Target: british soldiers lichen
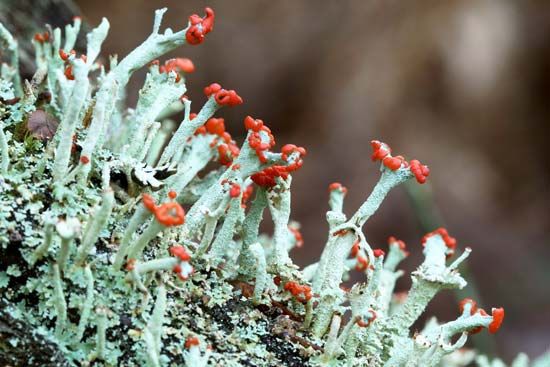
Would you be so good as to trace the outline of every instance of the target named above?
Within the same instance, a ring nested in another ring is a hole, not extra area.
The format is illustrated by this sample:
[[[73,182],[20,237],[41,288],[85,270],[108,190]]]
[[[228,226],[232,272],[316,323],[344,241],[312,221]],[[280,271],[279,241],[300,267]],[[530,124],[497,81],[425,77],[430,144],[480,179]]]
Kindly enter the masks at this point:
[[[329,185],[328,238],[319,262],[300,270],[288,254],[304,242],[290,212],[292,175],[302,167],[306,149],[289,143],[276,152],[274,135],[263,121],[249,116],[243,120],[247,136],[240,148],[225,129],[224,119],[214,117],[219,108],[242,105],[243,99],[235,92],[214,83],[203,89],[207,99],[198,113],[191,113],[191,102],[186,96],[186,76],[196,69],[190,59],[178,58],[161,63],[155,59],[185,44],[200,45],[214,28],[214,10],[205,8],[206,16],[192,15],[183,31],[160,30],[164,9],[156,11],[152,35],[120,61],[114,55],[106,65],[97,60],[110,27],[106,18],[87,35],[87,53],[79,55],[73,50],[82,20],[77,18],[63,30],[51,28],[33,38],[37,69],[31,81],[20,82],[17,40],[0,24],[2,56],[0,87],[0,300],[12,319],[27,324],[30,333],[54,344],[59,351],[51,365],[162,366],[466,366],[476,355],[463,349],[469,335],[485,329],[494,334],[502,325],[505,310],[496,307],[487,313],[469,298],[461,302],[457,320],[447,322],[429,321],[423,330],[412,334],[411,327],[439,290],[462,288],[467,284],[457,269],[472,251],[468,247],[453,261],[458,242],[441,228],[422,238],[424,261],[412,275],[412,286],[406,298],[392,294],[397,279],[404,273],[396,267],[409,254],[403,241],[390,237],[388,250],[370,247],[362,228],[392,188],[410,179],[424,184],[430,172],[420,161],[393,155],[389,146],[374,139],[372,160],[380,162],[380,179],[361,207],[349,217],[342,210],[347,189],[339,183]],[[135,109],[125,109],[125,89],[133,72],[147,66],[148,72]],[[345,290],[342,283],[354,269],[365,274],[367,280]],[[259,225],[267,209],[274,223],[272,236],[259,234]],[[16,366],[20,361],[0,352],[2,362]],[[176,126],[168,117],[183,111],[183,120]],[[512,366],[529,366],[527,358],[521,354]],[[42,357],[30,354],[25,365],[36,365]],[[550,366],[548,355],[530,365]],[[477,364],[490,367],[488,359],[478,355]],[[16,339],[1,342],[16,345]]]

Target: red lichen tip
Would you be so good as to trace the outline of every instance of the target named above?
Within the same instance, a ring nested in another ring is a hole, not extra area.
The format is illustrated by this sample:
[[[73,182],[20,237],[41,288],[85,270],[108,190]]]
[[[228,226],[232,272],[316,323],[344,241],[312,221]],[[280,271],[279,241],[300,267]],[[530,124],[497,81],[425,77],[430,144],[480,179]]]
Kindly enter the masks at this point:
[[[237,94],[235,90],[226,90],[222,88],[220,84],[216,83],[213,83],[208,86],[204,88],[204,92],[207,97],[214,95],[215,100],[217,104],[231,107],[234,106],[239,105],[243,103],[243,99]]]
[[[175,191],[171,190],[170,190],[168,194],[168,197],[173,200],[174,199],[177,197],[177,193]]]
[[[204,94],[209,97],[211,95],[216,93],[222,89],[220,84],[216,83],[213,83],[208,86],[204,88]]]
[[[159,206],[156,205],[152,196],[148,194],[143,194],[142,197],[143,201],[143,205],[150,211],[154,214],[157,221],[166,226],[175,226],[179,225],[184,224],[185,220],[185,213],[181,205],[176,202],[170,202],[164,203]]]
[[[398,246],[400,250],[404,252],[408,257],[409,253],[406,249],[406,245],[404,241],[400,240],[399,240],[393,236],[390,236],[388,239],[388,244],[390,245],[394,244]]]
[[[371,159],[374,161],[380,160],[384,166],[393,171],[397,170],[403,165],[407,166],[408,164],[402,156],[398,156],[394,157],[391,156],[391,148],[386,144],[377,140],[371,140],[371,146],[373,149],[373,153]]]
[[[401,166],[405,164],[406,166],[406,162],[402,156],[390,157],[392,156],[386,156],[382,161],[383,165],[389,169],[393,171],[397,170],[402,167]]]
[[[425,235],[422,239],[422,243],[424,246],[429,237],[436,235],[440,235],[448,248],[452,251],[450,252],[453,253],[456,248],[456,246],[457,242],[455,238],[450,236],[445,228],[441,227]]]
[[[470,315],[473,315],[478,311],[477,304],[474,300],[469,298],[465,298],[459,302],[459,310],[462,314],[464,311],[464,309],[467,304],[470,304]]]
[[[295,247],[300,248],[302,247],[304,243],[302,235],[300,231],[296,228],[289,225],[288,228],[293,235],[295,239]]]
[[[70,65],[65,68],[64,73],[65,77],[69,80],[73,80],[75,79],[74,75],[72,71],[72,65],[71,67]]]
[[[58,53],[59,53],[60,58],[64,61],[67,61],[69,57],[70,56],[66,53],[65,53],[63,49],[59,49]]]
[[[196,14],[191,15],[189,18],[190,26],[187,31],[185,36],[188,43],[192,45],[196,45],[201,43],[204,41],[205,35],[209,33],[213,28],[215,15],[213,10],[207,6],[205,9],[206,16],[202,18]]]
[[[187,338],[184,345],[186,349],[190,349],[193,346],[198,346],[200,343],[199,339],[196,337],[191,337],[191,336]]]
[[[403,167],[405,168],[409,168],[411,172],[415,177],[418,183],[422,184],[425,183],[430,171],[427,166],[422,164],[417,160],[412,160],[410,163],[405,160],[403,156],[391,156],[391,148],[386,144],[377,140],[372,140],[371,144],[373,151],[371,158],[374,161],[381,161],[384,166],[390,170],[395,171]]]
[[[133,258],[129,259],[128,259],[126,263],[125,268],[127,271],[131,271],[134,270],[136,261],[136,259],[131,259]]]
[[[234,144],[232,143],[228,143],[230,144],[221,144],[217,147],[219,159],[219,163],[225,166],[230,166],[235,158],[239,155],[240,151],[238,147]]]
[[[358,253],[359,255],[360,246],[360,242],[358,239],[353,245],[351,249],[350,254],[353,257],[357,257]]]
[[[168,73],[173,71],[177,73],[178,72],[191,73],[195,71],[195,67],[193,63],[190,59],[186,58],[176,58],[165,61],[164,65],[159,67],[159,72],[164,73]]]
[[[246,204],[253,192],[254,188],[253,184],[249,184],[251,185],[248,185],[243,193],[241,202],[241,206],[242,208],[246,208]]]
[[[229,191],[229,194],[231,198],[237,198],[240,196],[241,192],[241,188],[239,184],[233,183]]]
[[[188,280],[190,276],[193,272],[194,270],[192,266],[187,262],[181,262],[180,264],[176,264],[172,269],[172,270],[177,276],[180,280],[184,281]]]
[[[156,208],[156,206],[153,197],[150,195],[145,193],[143,194],[142,195],[142,201],[145,208],[146,208],[153,213]]]
[[[177,246],[171,246],[169,249],[170,254],[175,257],[179,258],[182,261],[188,261],[192,258],[191,257],[184,247],[179,245],[175,245]]]
[[[338,182],[334,182],[329,185],[329,192],[331,192],[335,190],[339,190],[341,192],[345,195],[346,195],[348,191],[347,188],[340,183]]]
[[[306,149],[292,144],[288,144],[282,147],[282,159],[288,162],[291,154],[298,153],[298,155],[295,160],[295,161],[285,167],[287,172],[292,172],[297,170],[302,167],[303,163],[303,158],[307,153]]]
[[[246,116],[244,120],[245,129],[247,130],[251,130],[255,132],[259,132],[262,128],[264,125],[263,121],[259,119],[255,119],[250,116]]]
[[[44,44],[42,43],[49,42],[50,40],[50,35],[48,31],[46,31],[42,33],[36,33],[34,36],[34,40],[38,42]]]
[[[247,116],[245,119],[245,127],[249,131],[249,135],[247,139],[249,146],[254,149],[258,158],[261,163],[266,163],[267,159],[264,153],[270,149],[275,145],[275,140],[272,134],[270,129],[264,124],[262,120],[257,119]],[[267,138],[267,141],[264,140]]]
[[[374,256],[377,258],[385,256],[385,252],[381,249],[374,249],[373,252]]]
[[[368,259],[360,255],[356,256],[357,262],[355,266],[355,270],[361,272],[365,271],[368,267],[369,263]]]
[[[373,153],[371,157],[372,161],[381,160],[391,153],[391,148],[386,144],[377,140],[373,140],[370,142],[372,149],[373,147]]]
[[[227,106],[231,107],[239,105],[243,103],[243,99],[237,94],[235,90],[228,90],[222,89],[215,94],[215,99],[216,103],[223,106]]]
[[[87,164],[91,161],[90,160],[87,156],[83,155],[80,158],[80,163],[83,164]]]
[[[291,144],[287,144],[282,147],[281,151],[283,160],[287,161],[289,156],[293,153],[298,152],[301,157],[307,155],[307,152],[305,148],[296,146],[297,145]]]
[[[504,318],[505,313],[503,308],[502,307],[500,308],[492,308],[492,313],[493,321],[489,324],[488,329],[489,333],[493,334],[497,332],[501,326]]]
[[[256,173],[251,176],[252,181],[259,186],[266,188],[271,188],[275,186],[277,177],[280,177],[285,180],[288,176],[289,172],[287,171],[287,167],[283,166],[273,166],[267,168],[262,171]]]
[[[366,327],[370,326],[370,324],[376,320],[377,316],[376,312],[374,310],[370,310],[368,311],[372,314],[371,315],[366,323],[361,317],[357,318],[356,322],[359,327]]]
[[[222,137],[222,136],[225,132],[225,128],[224,119],[222,118],[210,118],[205,124],[206,131],[211,134],[216,135]]]
[[[309,286],[305,285],[300,285],[296,282],[292,281],[288,281],[290,282],[285,283],[284,289],[292,294],[299,302],[304,303],[308,302],[311,298],[312,296],[311,289]]]
[[[166,226],[176,226],[184,224],[185,220],[185,213],[181,205],[175,202],[167,202],[169,203],[164,203],[158,207],[154,214],[157,220],[162,224]]]
[[[410,168],[409,168],[411,172],[415,177],[418,183],[421,184],[425,183],[430,172],[428,166],[424,165],[423,165],[417,160],[411,160],[410,163]]]
[[[500,327],[503,321],[504,317],[504,308],[492,308],[492,322],[487,326],[489,333],[496,333]],[[470,315],[478,314],[482,316],[488,316],[487,312],[483,309],[477,307],[477,303],[473,300],[469,298],[466,298],[459,302],[459,309],[462,314],[466,305],[469,304],[470,306]],[[468,333],[471,334],[477,334],[484,328],[480,326],[471,329]]]

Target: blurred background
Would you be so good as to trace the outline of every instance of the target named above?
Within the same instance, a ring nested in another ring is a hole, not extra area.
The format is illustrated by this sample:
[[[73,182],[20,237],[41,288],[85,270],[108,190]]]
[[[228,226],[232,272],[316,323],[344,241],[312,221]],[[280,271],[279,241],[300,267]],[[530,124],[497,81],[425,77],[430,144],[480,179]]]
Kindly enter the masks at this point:
[[[370,139],[386,141],[398,153],[430,165],[429,184],[400,187],[392,191],[377,214],[366,225],[365,232],[372,246],[385,248],[387,236],[393,235],[407,242],[411,255],[403,264],[410,271],[422,261],[420,239],[424,233],[444,224],[458,240],[460,248],[471,246],[474,251],[468,262],[467,278],[474,286],[464,291],[484,307],[504,306],[507,314],[504,326],[494,338],[482,334],[472,337],[474,345],[510,360],[519,350],[536,357],[550,346],[550,78],[550,1],[433,0],[295,1],[288,0],[190,1],[130,0],[24,1],[0,0],[0,21],[19,25],[19,33],[32,32],[23,26],[32,17],[35,24],[63,25],[78,13],[93,27],[105,15],[112,25],[103,53],[124,56],[150,34],[154,9],[168,6],[163,26],[184,29],[191,13],[203,14],[204,5],[216,10],[216,25],[202,46],[184,47],[166,57],[190,57],[196,65],[196,72],[188,77],[188,94],[197,110],[205,100],[201,89],[214,81],[239,92],[246,104],[220,113],[236,140],[243,141],[243,117],[249,114],[266,122],[273,129],[279,146],[289,142],[308,148],[305,165],[293,178],[293,218],[301,223],[306,246],[293,252],[293,259],[302,266],[317,260],[326,240],[327,185],[338,180],[350,189],[344,206],[348,215],[356,211],[378,179],[377,165],[370,162]],[[452,320],[459,314],[456,305],[460,294],[450,292],[439,295],[428,309],[441,320]],[[131,80],[130,105],[134,105],[146,72],[141,71]],[[407,275],[399,284],[399,290],[407,290],[411,281]]]

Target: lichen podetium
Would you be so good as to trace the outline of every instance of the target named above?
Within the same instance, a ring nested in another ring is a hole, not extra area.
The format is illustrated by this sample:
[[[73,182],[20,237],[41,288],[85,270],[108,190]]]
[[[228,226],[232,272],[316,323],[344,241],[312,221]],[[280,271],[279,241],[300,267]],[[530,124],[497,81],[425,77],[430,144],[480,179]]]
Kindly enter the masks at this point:
[[[460,303],[455,321],[439,322],[432,318],[420,332],[410,329],[439,290],[462,288],[467,284],[457,269],[472,251],[468,247],[453,261],[458,242],[444,229],[437,229],[422,238],[424,261],[412,275],[412,286],[407,296],[393,294],[396,281],[404,273],[396,267],[408,254],[405,243],[391,236],[386,250],[369,246],[362,228],[392,188],[412,179],[423,185],[431,172],[425,164],[393,154],[388,144],[372,140],[372,160],[379,163],[380,179],[362,205],[348,217],[343,209],[347,189],[337,182],[329,185],[328,238],[319,261],[299,270],[288,253],[304,241],[290,213],[292,176],[301,168],[307,150],[289,143],[276,152],[273,133],[262,120],[248,116],[243,120],[247,136],[240,148],[225,129],[224,119],[214,117],[219,108],[239,106],[244,102],[237,92],[213,83],[204,89],[207,100],[197,113],[191,113],[191,102],[186,96],[186,76],[196,68],[186,57],[160,62],[156,59],[182,45],[200,45],[214,28],[214,11],[207,7],[205,16],[192,15],[183,31],[161,30],[161,21],[166,9],[157,10],[151,35],[120,61],[112,57],[106,66],[97,60],[110,26],[106,19],[88,33],[86,54],[73,51],[81,23],[80,17],[62,29],[50,29],[33,37],[37,69],[32,81],[20,82],[17,41],[0,25],[3,58],[0,83],[0,265],[1,315],[26,328],[26,334],[50,347],[43,355],[28,354],[24,365],[143,366],[465,366],[475,359],[481,367],[503,365],[463,348],[469,335],[485,329],[494,334],[502,325],[505,310],[498,307],[486,312],[469,298]],[[134,71],[144,67],[149,69],[135,109],[126,108],[124,97],[127,84]],[[347,289],[341,285],[351,271],[361,272],[366,280]],[[28,345],[25,334],[5,336],[0,345]],[[266,210],[274,222],[272,235],[258,233]],[[16,354],[3,353],[0,346],[0,362],[17,366]],[[522,353],[512,366],[529,366],[529,361]],[[549,366],[549,355],[532,362],[532,366]],[[183,113],[179,125],[168,117]]]

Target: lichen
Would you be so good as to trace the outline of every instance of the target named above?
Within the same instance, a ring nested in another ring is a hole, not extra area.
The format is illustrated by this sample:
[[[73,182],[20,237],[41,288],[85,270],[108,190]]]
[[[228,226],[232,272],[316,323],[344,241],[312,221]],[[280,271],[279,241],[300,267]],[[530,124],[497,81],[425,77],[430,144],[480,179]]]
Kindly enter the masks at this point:
[[[467,285],[458,268],[472,250],[468,248],[453,261],[458,242],[443,229],[437,229],[422,240],[425,260],[411,275],[413,285],[405,300],[393,294],[396,280],[404,274],[397,266],[408,254],[405,244],[391,236],[387,251],[370,246],[362,228],[393,188],[413,178],[422,185],[430,173],[425,164],[393,155],[388,145],[373,139],[373,161],[380,163],[380,180],[358,210],[348,217],[343,210],[347,189],[337,182],[329,186],[328,237],[320,260],[301,270],[292,262],[290,251],[304,242],[290,213],[292,176],[302,165],[307,150],[289,143],[276,152],[274,135],[263,121],[249,116],[243,121],[247,136],[240,149],[225,129],[224,119],[213,117],[220,108],[238,106],[244,102],[237,92],[213,83],[204,89],[207,100],[197,114],[191,112],[191,102],[186,96],[186,76],[195,69],[190,59],[178,58],[161,63],[155,59],[183,45],[200,45],[214,28],[214,12],[207,7],[205,16],[192,15],[185,30],[160,32],[164,9],[157,10],[151,35],[120,61],[111,56],[109,66],[96,61],[110,26],[106,18],[87,35],[87,52],[79,56],[73,49],[81,24],[80,17],[63,30],[51,29],[34,37],[37,70],[31,81],[20,82],[16,39],[0,24],[0,41],[7,56],[0,73],[0,275],[1,303],[0,320],[10,325],[0,330],[0,361],[9,365],[21,365],[20,353],[1,353],[21,346],[29,351],[25,365],[140,366],[356,366],[465,366],[475,359],[479,367],[504,365],[462,348],[470,335],[484,328],[495,333],[503,323],[504,309],[494,307],[489,314],[468,299],[461,302],[457,320],[442,323],[432,319],[422,331],[411,334],[411,328],[439,290],[461,288]],[[126,108],[125,91],[132,73],[147,65],[148,73],[135,109]],[[522,353],[511,366],[550,366],[548,354],[531,363]],[[341,283],[354,270],[364,273],[367,279],[346,290]],[[274,224],[272,236],[258,232],[265,211],[269,211]],[[183,111],[183,120],[174,128],[169,116]]]

